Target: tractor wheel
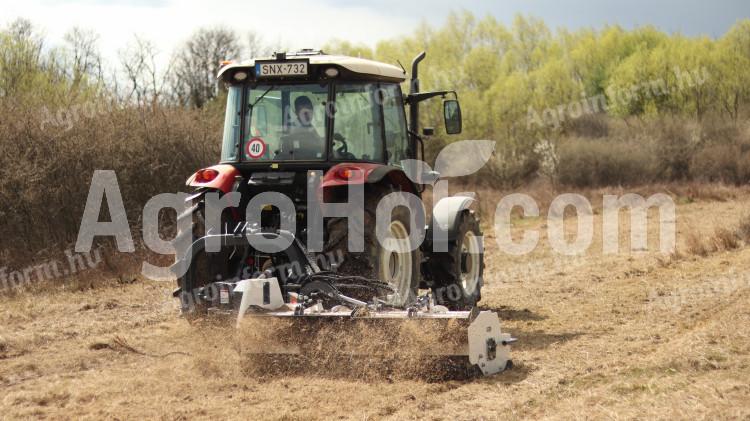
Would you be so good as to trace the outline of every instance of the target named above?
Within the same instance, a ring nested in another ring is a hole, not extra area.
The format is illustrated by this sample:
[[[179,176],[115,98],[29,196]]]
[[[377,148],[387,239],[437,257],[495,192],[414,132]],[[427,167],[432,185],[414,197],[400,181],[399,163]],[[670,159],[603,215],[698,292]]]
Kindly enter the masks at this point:
[[[483,284],[483,252],[481,242],[481,233],[478,220],[472,211],[465,211],[460,216],[459,226],[454,240],[450,241],[448,247],[448,252],[439,252],[433,253],[429,260],[430,272],[437,282],[433,288],[433,294],[437,303],[445,306],[452,310],[470,310],[481,298],[481,288]]]
[[[178,286],[181,290],[180,297],[182,314],[191,322],[196,319],[206,315],[208,306],[197,293],[199,289],[209,284],[209,280],[215,279],[217,274],[223,274],[225,270],[222,265],[226,266],[225,252],[213,253],[200,252],[191,259],[189,267],[185,273],[177,279]],[[192,213],[179,215],[178,227],[183,218],[189,218],[193,221],[190,231],[178,231],[177,238],[188,236],[190,240],[187,244],[191,244],[206,235],[205,218],[205,203],[202,199]],[[225,215],[222,215],[222,232],[225,231],[224,226]],[[178,255],[184,255],[187,251],[178,250]]]
[[[364,226],[357,226],[350,234],[364,235],[364,252],[349,252],[348,247],[349,232],[347,218],[329,218],[326,223],[327,241],[324,250],[324,260],[339,260],[337,271],[342,274],[361,276],[386,282],[398,293],[391,303],[400,306],[407,304],[415,298],[418,291],[421,255],[418,247],[410,251],[409,236],[411,231],[409,210],[399,205],[393,211],[387,226],[391,237],[395,240],[389,250],[379,243],[376,232],[376,212],[378,204],[389,194],[398,191],[388,185],[367,185],[365,189],[364,212]],[[330,265],[324,264],[323,269],[330,269]]]

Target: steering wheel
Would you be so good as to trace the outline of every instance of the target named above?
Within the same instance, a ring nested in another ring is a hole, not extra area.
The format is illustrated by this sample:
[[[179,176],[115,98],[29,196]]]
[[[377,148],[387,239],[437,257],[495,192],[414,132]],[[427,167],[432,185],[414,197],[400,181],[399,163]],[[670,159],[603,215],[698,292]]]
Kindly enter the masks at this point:
[[[346,142],[344,136],[339,133],[335,133],[333,136],[333,140],[342,143],[340,144],[342,145],[335,149],[337,153],[341,154],[345,154],[348,153],[348,145]]]
[[[335,148],[335,154],[338,158],[345,159],[355,159],[354,155],[348,152],[348,145],[344,137],[339,133],[335,133],[333,136],[333,140],[341,143],[341,147]]]

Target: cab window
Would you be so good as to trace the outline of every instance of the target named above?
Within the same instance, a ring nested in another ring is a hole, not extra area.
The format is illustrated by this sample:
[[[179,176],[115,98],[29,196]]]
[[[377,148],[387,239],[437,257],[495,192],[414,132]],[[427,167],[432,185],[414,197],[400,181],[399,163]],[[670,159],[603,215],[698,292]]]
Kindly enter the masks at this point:
[[[221,161],[225,162],[230,161],[237,161],[237,156],[240,134],[242,87],[237,85],[228,87],[227,98],[227,106],[225,112],[225,119],[221,155]]]
[[[243,146],[243,160],[251,161],[325,160],[326,151],[326,130],[327,120],[325,112],[328,88],[325,84],[274,85],[260,84],[249,88],[248,93],[248,121],[245,132]]]
[[[407,134],[407,128],[402,96],[400,86],[396,84],[385,84],[381,86],[381,95],[383,95],[383,107],[385,134],[387,164],[400,166],[402,160],[408,159],[408,152],[409,142]]]
[[[378,91],[376,84],[337,84],[335,92],[335,112],[331,156],[332,160],[358,160],[383,162],[384,145],[382,139],[382,119],[381,108],[376,98]]]

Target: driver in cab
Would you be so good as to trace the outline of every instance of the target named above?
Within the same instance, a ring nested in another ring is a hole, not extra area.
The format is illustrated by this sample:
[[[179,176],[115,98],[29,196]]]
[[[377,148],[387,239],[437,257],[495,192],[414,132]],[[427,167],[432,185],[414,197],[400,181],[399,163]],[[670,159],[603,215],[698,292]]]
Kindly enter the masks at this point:
[[[289,133],[281,137],[282,149],[276,158],[289,159],[323,159],[325,151],[325,142],[324,138],[320,136],[312,124],[313,114],[313,104],[309,97],[305,96],[298,96],[294,102],[294,108],[296,117],[298,122],[297,126],[291,128]]]

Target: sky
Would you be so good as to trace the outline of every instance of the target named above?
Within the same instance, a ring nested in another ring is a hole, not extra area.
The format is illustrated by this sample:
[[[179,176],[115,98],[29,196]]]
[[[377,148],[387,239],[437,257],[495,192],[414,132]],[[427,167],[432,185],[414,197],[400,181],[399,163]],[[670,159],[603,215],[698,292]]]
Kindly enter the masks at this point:
[[[565,27],[571,29],[617,24],[629,28],[650,24],[670,33],[678,32],[688,35],[720,36],[739,19],[750,18],[750,0],[640,0],[618,1],[590,0],[471,0],[451,1],[443,0],[421,1],[397,0],[279,0],[273,1],[251,0],[222,0],[210,2],[194,0],[74,0],[70,1],[38,0],[0,0],[0,26],[5,26],[18,17],[28,18],[43,32],[49,45],[60,43],[64,34],[74,25],[100,34],[99,46],[105,59],[116,60],[118,50],[126,46],[136,34],[155,43],[164,59],[199,27],[220,25],[235,29],[242,33],[252,30],[260,34],[264,42],[291,50],[301,48],[318,48],[333,37],[373,46],[380,40],[409,34],[415,26],[424,21],[436,26],[441,25],[450,11],[467,10],[478,16],[493,15],[501,22],[510,23],[516,14],[532,15],[543,19],[552,28]]]

